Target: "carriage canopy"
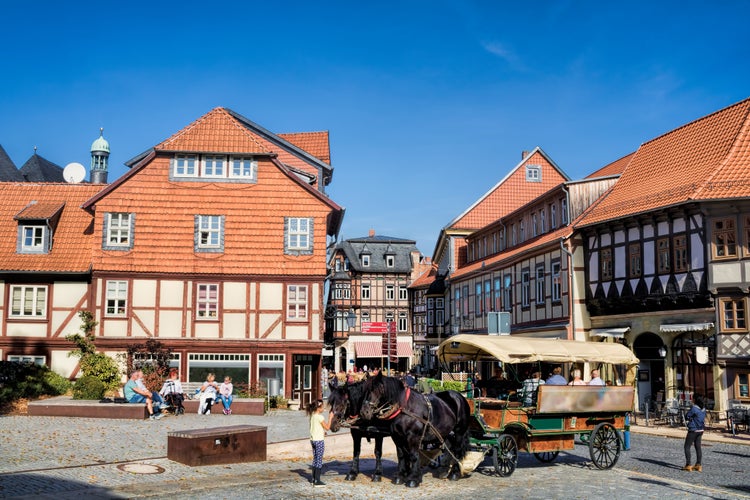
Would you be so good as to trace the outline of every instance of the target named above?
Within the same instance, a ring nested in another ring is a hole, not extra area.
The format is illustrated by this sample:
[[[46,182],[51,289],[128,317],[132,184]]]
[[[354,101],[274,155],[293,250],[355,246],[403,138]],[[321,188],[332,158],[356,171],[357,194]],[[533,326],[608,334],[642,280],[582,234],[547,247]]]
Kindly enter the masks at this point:
[[[498,335],[459,334],[451,337],[440,344],[437,352],[438,358],[442,363],[461,361],[490,361],[495,360],[510,364],[541,362],[559,363],[570,362],[597,362],[626,365],[630,367],[638,364],[639,360],[630,349],[621,344],[605,342],[591,342],[551,339],[527,338],[514,336]]]

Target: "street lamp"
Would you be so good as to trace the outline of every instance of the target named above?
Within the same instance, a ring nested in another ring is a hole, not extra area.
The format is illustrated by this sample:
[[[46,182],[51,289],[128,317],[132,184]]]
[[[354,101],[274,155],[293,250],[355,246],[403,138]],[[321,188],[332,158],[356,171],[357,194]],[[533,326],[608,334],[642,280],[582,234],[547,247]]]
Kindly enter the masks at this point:
[[[665,358],[667,352],[665,347],[664,346],[660,346],[658,350],[658,353],[661,358]]]
[[[353,328],[356,324],[356,316],[352,308],[350,308],[346,318],[349,329]]]

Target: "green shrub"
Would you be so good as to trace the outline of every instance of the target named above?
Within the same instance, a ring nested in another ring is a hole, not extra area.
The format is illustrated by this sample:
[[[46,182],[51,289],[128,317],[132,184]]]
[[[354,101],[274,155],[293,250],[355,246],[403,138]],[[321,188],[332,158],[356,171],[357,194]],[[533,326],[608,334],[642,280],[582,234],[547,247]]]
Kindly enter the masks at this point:
[[[57,373],[53,371],[49,370],[43,374],[43,378],[45,386],[45,394],[54,395],[62,395],[68,393],[73,385],[71,381]]]
[[[65,394],[70,388],[70,382],[60,375],[52,371],[47,366],[30,363],[24,363],[4,361],[0,361],[0,406],[6,407],[8,403],[23,398],[37,398],[44,395],[56,395]]]
[[[106,388],[104,383],[95,376],[87,375],[80,378],[75,384],[72,389],[73,395],[73,399],[88,400],[97,400],[103,398]]]
[[[428,379],[428,381],[433,390],[436,391],[452,390],[460,392],[466,392],[466,384],[465,382],[449,380],[450,381],[442,381],[434,379]]]
[[[97,352],[81,358],[80,364],[82,370],[85,375],[95,377],[103,383],[106,390],[113,390],[119,388],[121,379],[120,370],[117,364],[116,360],[101,352]]]

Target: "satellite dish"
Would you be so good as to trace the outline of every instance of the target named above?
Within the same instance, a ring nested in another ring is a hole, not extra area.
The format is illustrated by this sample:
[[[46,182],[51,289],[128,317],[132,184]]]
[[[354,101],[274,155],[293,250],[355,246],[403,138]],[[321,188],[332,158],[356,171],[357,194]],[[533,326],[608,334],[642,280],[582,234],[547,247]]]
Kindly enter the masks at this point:
[[[63,176],[66,182],[70,183],[75,184],[79,183],[83,181],[86,175],[86,171],[85,167],[81,164],[76,162],[72,162],[65,166],[63,173]]]

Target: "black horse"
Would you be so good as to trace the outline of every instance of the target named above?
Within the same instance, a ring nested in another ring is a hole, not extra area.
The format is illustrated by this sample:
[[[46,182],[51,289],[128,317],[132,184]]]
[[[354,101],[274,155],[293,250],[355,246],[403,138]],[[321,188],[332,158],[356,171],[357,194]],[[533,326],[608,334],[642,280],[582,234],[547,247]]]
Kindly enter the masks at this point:
[[[334,416],[330,429],[335,433],[341,427],[349,427],[353,442],[353,457],[351,467],[345,479],[351,481],[355,480],[359,473],[359,461],[362,438],[366,438],[369,443],[372,438],[375,442],[375,452],[376,467],[371,481],[380,482],[383,474],[382,463],[382,457],[383,439],[390,434],[390,423],[377,420],[373,421],[366,421],[359,416],[359,410],[363,401],[365,381],[359,381],[352,384],[342,383],[338,386],[330,385],[331,392],[328,401],[329,405]]]
[[[448,478],[452,480],[458,480],[461,474],[459,465],[469,449],[469,426],[471,415],[470,408],[465,398],[457,391],[443,391],[427,395],[406,388],[401,380],[379,374],[366,381],[364,399],[360,412],[363,419],[390,422],[391,436],[397,448],[399,473],[393,484],[405,483],[407,487],[416,487],[422,482],[422,473],[420,465],[420,453],[424,450],[441,450],[449,465]]]

